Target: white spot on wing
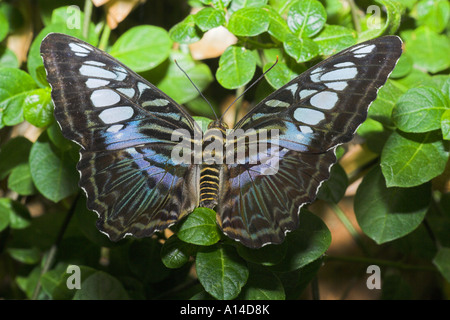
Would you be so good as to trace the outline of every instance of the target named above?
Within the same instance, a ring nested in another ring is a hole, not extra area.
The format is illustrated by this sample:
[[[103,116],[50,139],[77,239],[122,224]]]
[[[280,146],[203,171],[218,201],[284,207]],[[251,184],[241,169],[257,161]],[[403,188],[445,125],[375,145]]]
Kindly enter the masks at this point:
[[[320,82],[320,75],[322,74],[316,73],[312,74],[311,74],[310,78],[312,82],[313,82],[317,83]]]
[[[294,113],[294,118],[298,121],[311,125],[315,125],[319,123],[321,121],[325,119],[325,116],[323,112],[317,110],[311,109],[301,108],[297,108]]]
[[[300,125],[299,128],[302,133],[313,133],[313,131],[311,127],[307,126]]]
[[[80,73],[85,76],[90,77],[100,78],[109,79],[116,79],[117,77],[115,73],[107,70],[100,67],[87,65],[82,65],[79,70]]]
[[[372,52],[375,47],[375,45],[373,44],[371,45],[367,45],[357,48],[356,47],[353,51],[354,54],[366,54],[366,55]]]
[[[132,88],[119,88],[116,90],[130,98],[132,98],[134,96],[135,92],[136,91]]]
[[[351,79],[355,78],[358,72],[356,67],[352,67],[354,68],[345,68],[332,71],[323,74],[320,78],[321,81],[337,81]]]
[[[86,54],[90,52],[89,48],[86,48],[80,44],[74,43],[69,43],[69,46],[72,51],[76,53],[79,53]]]
[[[106,66],[106,64],[102,62],[90,60],[86,61],[83,63],[86,64],[98,66],[104,66],[102,67]]]
[[[90,98],[92,102],[95,107],[102,107],[114,105],[120,101],[120,95],[112,90],[110,89],[98,89],[100,90],[96,90],[92,93]]]
[[[141,96],[146,89],[150,89],[150,87],[144,83],[142,82],[138,82],[137,86],[140,94]]]
[[[340,81],[338,82],[326,82],[325,84],[328,88],[340,91],[345,89],[347,87],[348,83],[344,81]]]
[[[169,104],[169,101],[165,99],[153,99],[155,100],[146,101],[142,103],[143,108],[144,107],[151,106],[165,106]]]
[[[296,84],[294,84],[290,86],[285,88],[287,90],[291,91],[292,95],[295,97],[296,92],[298,88],[298,85]]]
[[[311,105],[318,108],[328,110],[333,108],[339,99],[337,93],[328,91],[322,91],[312,97],[310,100]]]
[[[317,92],[317,90],[313,90],[303,89],[305,90],[301,90],[299,96],[300,94],[300,98],[303,99]]]
[[[107,124],[116,123],[121,121],[126,120],[132,117],[134,112],[132,108],[128,106],[122,106],[120,107],[115,107],[106,109],[102,111],[99,115],[100,119],[105,123]]]
[[[289,107],[290,104],[279,100],[273,99],[272,100],[268,100],[265,104],[268,106],[273,107]]]
[[[96,88],[105,86],[109,84],[110,82],[111,81],[101,79],[89,78],[86,82],[86,86],[89,88]]]
[[[123,124],[116,124],[111,126],[106,130],[107,132],[116,133],[121,130],[124,126]]]
[[[356,65],[352,62],[341,62],[343,63],[339,63],[335,65],[333,66],[337,68],[347,67],[354,66]]]

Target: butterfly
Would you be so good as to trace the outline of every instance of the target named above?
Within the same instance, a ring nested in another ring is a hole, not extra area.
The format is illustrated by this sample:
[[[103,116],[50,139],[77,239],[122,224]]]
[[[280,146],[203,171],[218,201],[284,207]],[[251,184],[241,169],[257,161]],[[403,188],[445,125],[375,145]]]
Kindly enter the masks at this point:
[[[348,48],[317,64],[271,94],[255,106],[237,123],[232,131],[252,132],[275,156],[262,161],[262,151],[256,149],[256,159],[248,151],[237,161],[173,161],[174,151],[180,142],[173,139],[173,132],[181,131],[190,135],[186,143],[204,155],[213,142],[229,147],[219,157],[237,158],[238,149],[233,143],[241,138],[227,139],[229,130],[220,118],[212,122],[204,134],[189,113],[166,94],[108,54],[81,40],[64,34],[52,33],[44,38],[40,48],[55,108],[54,115],[65,137],[81,145],[80,158],[77,168],[80,173],[79,184],[86,194],[88,208],[98,214],[97,228],[115,242],[128,235],[147,237],[176,223],[199,206],[216,209],[216,221],[224,234],[250,248],[259,248],[265,245],[282,243],[287,233],[298,227],[300,207],[314,200],[322,183],[329,178],[331,166],[336,162],[335,150],[338,145],[350,141],[361,123],[366,119],[369,106],[376,99],[378,90],[384,85],[402,53],[402,42],[398,36],[387,36],[367,41]],[[251,150],[252,142],[243,138],[244,151]],[[274,129],[277,134],[267,136]]]

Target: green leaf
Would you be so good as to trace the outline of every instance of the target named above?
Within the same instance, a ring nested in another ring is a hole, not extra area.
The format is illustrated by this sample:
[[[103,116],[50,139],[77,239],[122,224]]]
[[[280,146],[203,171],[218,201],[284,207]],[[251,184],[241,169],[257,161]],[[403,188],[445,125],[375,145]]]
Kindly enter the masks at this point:
[[[296,300],[305,290],[313,279],[317,277],[318,270],[323,266],[324,261],[323,256],[314,261],[299,269],[289,272],[277,273],[277,275],[283,284],[286,296],[286,299],[292,300]]]
[[[245,262],[241,259],[232,246],[222,245],[220,246],[213,246],[207,247],[198,252],[196,258],[196,270],[199,281],[207,292],[217,299],[226,300],[236,298],[247,281],[249,273]]]
[[[342,26],[336,25],[325,25],[321,32],[313,39],[319,47],[319,53],[322,55],[331,55],[336,53],[342,50],[355,44],[356,42],[356,36],[355,31]]]
[[[264,76],[266,79],[273,88],[278,89],[280,88],[293,79],[298,76],[298,73],[288,67],[286,63],[282,62],[278,62],[272,70]],[[270,62],[264,65],[263,71],[266,71],[274,64]]]
[[[32,144],[27,138],[19,136],[20,137],[13,138],[9,140],[2,146],[0,152],[0,180],[4,179],[13,169],[19,165],[23,164],[28,162],[28,158],[29,154]]]
[[[412,71],[413,67],[413,60],[407,53],[403,53],[400,58],[392,73],[391,72],[390,78],[399,78],[404,77],[410,73]]]
[[[50,88],[40,88],[32,91],[28,93],[24,101],[24,118],[33,125],[37,127],[44,127],[49,125],[53,120],[53,103],[51,97],[51,93]]]
[[[73,275],[73,271],[69,271],[68,269],[72,265],[67,265],[65,270],[62,274],[57,284],[55,284],[52,293],[52,298],[55,300],[68,300],[72,299],[75,294],[77,290],[69,289],[67,285],[69,279],[69,283],[72,283],[73,280],[68,278]],[[84,281],[93,274],[97,272],[97,270],[93,268],[83,265],[79,265],[81,286]]]
[[[448,109],[442,114],[441,121],[441,127],[443,138],[443,139],[448,140],[450,140],[450,109]]]
[[[195,22],[198,27],[204,32],[217,27],[224,25],[225,21],[224,11],[220,10],[210,7],[206,7],[201,10],[194,15]]]
[[[165,74],[163,79],[158,84],[158,88],[164,92],[177,102],[181,104],[185,103],[199,96],[198,92],[183,72],[178,67],[174,62],[175,59],[178,63],[189,76],[199,89],[202,92],[212,81],[213,77],[209,68],[206,64],[194,61],[189,55],[181,52],[173,51],[168,62],[168,66],[164,64],[165,70]]]
[[[253,7],[248,8],[243,8],[238,10],[232,14],[228,22],[228,26],[227,27],[230,32],[237,36],[255,36],[267,31],[269,27],[269,19],[268,10],[265,8]]]
[[[438,90],[432,87],[421,87],[419,88],[412,88],[399,98],[393,112],[392,117],[394,122],[399,129],[405,132],[426,132],[438,129],[441,127],[441,118],[444,112],[449,108],[446,97]]]
[[[128,257],[127,261],[133,274],[146,282],[155,283],[159,282],[170,276],[170,269],[166,268],[162,262],[160,256],[162,245],[155,239],[145,238],[137,241],[133,241],[128,251]]]
[[[166,267],[172,269],[181,267],[188,262],[190,257],[195,251],[193,246],[185,242],[180,240],[176,235],[172,235],[163,245],[161,252],[161,257],[162,261]]]
[[[13,229],[23,229],[27,228],[30,224],[31,218],[30,214],[28,210],[25,206],[18,202],[7,198],[0,198],[0,215],[4,216],[3,221],[8,221],[8,225]]]
[[[196,208],[193,212],[189,214],[185,221],[181,224],[180,228],[177,234],[180,240],[190,243],[198,245],[202,245],[206,246],[211,245],[219,241],[221,234],[216,222],[216,214],[213,210],[206,208]]]
[[[450,42],[447,36],[439,34],[425,26],[415,29],[410,39],[405,42],[406,51],[414,60],[414,64],[417,68],[426,70],[433,73],[445,70],[450,66]]]
[[[327,227],[322,220],[307,210],[301,210],[299,217],[299,228],[287,234],[286,241],[288,244],[288,248],[284,259],[279,263],[273,266],[269,267],[271,271],[284,272],[288,272],[299,269],[319,258],[328,248],[331,243],[331,234]]]
[[[17,4],[13,4],[2,1],[4,2],[0,2],[0,10],[3,14],[6,19],[7,18],[9,31],[10,33],[15,32],[19,29],[24,26],[24,17],[21,12],[19,8],[21,6],[17,6]]]
[[[171,28],[169,32],[169,36],[173,41],[185,44],[188,44],[196,42],[200,40],[202,36],[202,32],[196,25],[194,16],[189,15],[182,21]]]
[[[78,189],[77,183],[79,178],[79,175],[75,167],[77,159],[71,153],[72,150],[66,151],[62,151],[54,147],[50,142],[47,134],[43,132],[31,149],[29,161],[30,161],[30,168],[33,181],[37,189],[47,198],[55,202],[59,201],[70,195],[75,193]]]
[[[447,25],[450,18],[450,3],[446,0],[423,0],[418,2],[416,9],[417,25],[424,25],[428,27],[432,30],[438,33],[443,31]]]
[[[36,87],[34,80],[25,72],[21,70],[13,68],[0,68],[0,128],[5,125],[12,126],[17,124],[23,121],[23,105],[28,93]]]
[[[398,99],[404,92],[404,91],[397,86],[396,83],[389,79],[388,80],[385,85],[379,90],[378,95],[376,99],[371,105],[368,112],[368,116],[373,119],[378,121],[388,127],[395,127],[391,117],[393,110]]]
[[[77,290],[73,298],[75,300],[128,300],[129,298],[128,294],[125,290],[121,283],[114,277],[102,271],[97,271],[85,279],[81,284],[81,289]]]
[[[216,74],[217,81],[224,87],[228,89],[236,89],[248,83],[253,77],[256,67],[256,62],[255,57],[252,52],[243,47],[235,46],[229,46],[219,59],[219,67]]]
[[[410,187],[422,184],[441,174],[444,170],[449,154],[444,145],[439,132],[435,131],[421,134],[404,133],[400,131],[396,131],[391,135],[386,143],[381,156],[381,166],[383,174],[386,179],[387,187],[392,187],[396,186],[403,187]]]
[[[209,125],[213,120],[208,118],[197,116],[193,116],[193,118],[199,126],[201,129],[204,134],[207,130]]]
[[[391,130],[387,129],[379,122],[368,117],[360,126],[357,131],[358,135],[364,139],[366,144],[369,149],[377,154],[381,154],[381,153],[386,142],[392,132]]]
[[[338,163],[332,166],[330,173],[330,179],[324,182],[320,188],[318,194],[318,198],[326,201],[334,203],[338,203],[344,196],[349,183],[347,175],[343,168]]]
[[[450,248],[445,247],[441,247],[436,255],[433,260],[433,264],[437,267],[442,276],[446,279],[446,281],[450,283]]]
[[[69,29],[82,29],[82,24],[84,20],[85,15],[83,11],[81,11],[78,7],[70,6],[62,6],[53,10],[51,15],[51,19],[50,24],[66,24]],[[94,27],[92,23],[90,23],[92,28]]]
[[[41,280],[42,290],[48,295],[53,298],[53,292],[60,282],[65,273],[68,266],[68,264],[66,263],[57,263],[57,264],[53,269],[46,272],[42,275]]]
[[[404,10],[403,4],[399,1],[393,0],[378,0],[374,1],[382,5],[383,5],[385,12],[386,10],[387,17],[385,25],[381,30],[387,34],[392,34],[396,33],[400,25],[402,14]]]
[[[8,201],[7,198],[0,198],[0,232],[2,231],[9,226],[10,220],[10,216],[9,209],[8,207],[4,205],[5,204],[3,203]]]
[[[295,36],[289,35],[283,44],[285,50],[287,54],[293,58],[299,63],[308,61],[312,59],[319,54],[319,46],[315,42],[308,38],[296,38]]]
[[[62,134],[61,129],[56,121],[54,121],[47,129],[46,131],[52,144],[63,151],[67,151],[71,149],[72,148],[78,148],[75,144],[75,143],[71,141],[66,139]]]
[[[248,281],[242,290],[241,294],[239,295],[239,299],[246,300],[285,300],[285,294],[283,286],[281,282],[277,276],[270,271],[266,270],[262,268],[253,266],[250,270]]]
[[[320,32],[324,26],[327,19],[327,15],[324,7],[319,1],[315,0],[305,0],[301,1],[298,1],[291,5],[287,16],[287,23],[290,29],[297,35],[304,38],[313,36]]]
[[[396,274],[392,274],[384,277],[382,286],[381,299],[384,300],[412,300],[412,289],[408,282],[404,280],[402,276]]]
[[[261,7],[267,4],[268,0],[233,0],[229,9],[230,12],[234,12],[240,9],[244,8],[257,7]]]
[[[270,6],[264,6],[266,7],[264,8],[268,10],[269,24],[268,33],[275,38],[280,41],[283,42],[287,39],[288,36],[293,35],[290,30],[287,24],[285,19],[275,10]]]
[[[246,260],[255,263],[267,266],[275,265],[281,262],[281,260],[285,257],[288,247],[287,242],[283,242],[283,243],[279,245],[271,244],[258,249],[251,249],[242,245],[237,247],[238,254]]]
[[[363,232],[377,243],[380,244],[402,237],[417,228],[423,220],[430,204],[431,198],[431,184],[424,184],[417,187],[411,188],[386,187],[386,182],[380,169],[376,167],[367,174],[364,178],[356,193],[354,206],[357,220]]]
[[[106,248],[114,246],[114,243],[109,240],[108,236],[100,232],[96,227],[96,222],[98,218],[97,214],[87,208],[86,202],[86,198],[83,196],[78,199],[76,204],[75,209],[73,220],[74,224],[82,234],[86,238],[92,243],[100,247],[106,247]],[[120,244],[121,242],[117,243]]]
[[[16,192],[21,195],[31,195],[36,193],[36,189],[34,186],[31,176],[30,167],[28,163],[24,163],[17,166],[12,170],[10,175],[8,179],[8,188]]]
[[[17,58],[14,52],[8,48],[2,45],[0,45],[0,68],[4,67],[19,68],[19,63]]]
[[[113,45],[109,53],[136,72],[140,72],[152,69],[160,64],[169,57],[172,42],[167,32],[163,29],[159,27],[147,25],[143,25],[134,27],[125,32]]]
[[[2,11],[0,11],[0,41],[3,41],[9,32],[9,23],[6,17]]]
[[[30,247],[32,248],[7,248],[7,251],[11,257],[17,261],[27,264],[35,264],[39,262],[41,258],[41,254],[39,250],[35,247]]]

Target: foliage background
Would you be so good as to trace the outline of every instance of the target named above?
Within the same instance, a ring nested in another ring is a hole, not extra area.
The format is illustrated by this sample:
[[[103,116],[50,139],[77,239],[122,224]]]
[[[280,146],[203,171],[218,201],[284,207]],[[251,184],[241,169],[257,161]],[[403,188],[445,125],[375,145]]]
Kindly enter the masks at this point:
[[[0,1],[0,297],[8,299],[280,299],[314,298],[405,299],[441,299],[450,297],[450,195],[449,191],[450,79],[449,2],[444,0],[388,0],[366,1],[340,0],[289,0],[95,1],[97,8],[89,1]],[[231,124],[253,104],[303,71],[330,55],[358,42],[387,34],[399,34],[405,43],[404,53],[393,73],[369,111],[369,118],[359,129],[355,142],[339,149],[340,163],[333,167],[331,179],[322,187],[317,201],[300,213],[300,228],[290,234],[282,245],[250,250],[224,237],[215,224],[215,212],[199,208],[172,230],[147,239],[126,239],[114,244],[95,229],[95,214],[86,210],[84,195],[80,193],[75,165],[78,159],[78,147],[63,138],[53,118],[53,107],[39,52],[40,42],[48,32],[62,32],[79,37],[108,52],[142,75],[202,119],[213,116],[212,112],[174,63],[176,59],[219,113],[279,56],[279,63],[231,109],[226,120]],[[369,290],[366,285],[368,265],[377,265],[381,268],[382,286],[380,290]],[[81,290],[67,289],[68,265],[80,265],[82,278]],[[230,39],[233,45],[213,51],[207,46]],[[227,38],[213,33],[220,25],[229,31]]]

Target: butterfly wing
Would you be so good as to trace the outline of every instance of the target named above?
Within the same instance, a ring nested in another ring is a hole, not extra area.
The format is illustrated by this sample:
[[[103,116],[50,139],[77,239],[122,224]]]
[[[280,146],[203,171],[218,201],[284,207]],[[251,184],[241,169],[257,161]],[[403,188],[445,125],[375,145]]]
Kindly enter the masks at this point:
[[[47,78],[52,88],[52,97],[55,107],[55,117],[59,124],[65,137],[72,140],[81,146],[79,162],[77,166],[81,176],[79,184],[86,193],[88,208],[95,211],[99,216],[96,226],[113,240],[119,240],[127,234],[132,234],[137,237],[149,236],[154,232],[166,228],[194,209],[198,204],[198,184],[199,174],[196,165],[173,163],[171,153],[177,141],[172,141],[172,133],[176,130],[185,130],[193,138],[200,129],[191,116],[174,101],[154,86],[109,55],[78,39],[63,34],[51,33],[41,43],[41,53],[47,73]]]
[[[387,36],[359,44],[343,51],[325,60],[307,71],[270,95],[256,106],[236,125],[235,129],[254,130],[259,136],[259,146],[263,143],[267,144],[266,161],[251,163],[252,157],[247,157],[243,163],[225,165],[219,197],[218,213],[222,229],[228,236],[242,242],[247,247],[258,248],[269,243],[282,243],[287,232],[297,227],[299,207],[314,200],[321,183],[329,178],[330,166],[336,162],[335,149],[338,145],[349,141],[360,124],[366,119],[368,108],[377,95],[378,90],[386,81],[396,64],[402,52],[402,42],[397,36]],[[262,135],[266,130],[278,130],[278,136]]]

